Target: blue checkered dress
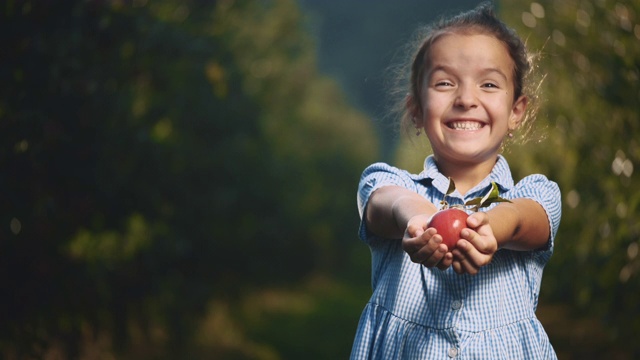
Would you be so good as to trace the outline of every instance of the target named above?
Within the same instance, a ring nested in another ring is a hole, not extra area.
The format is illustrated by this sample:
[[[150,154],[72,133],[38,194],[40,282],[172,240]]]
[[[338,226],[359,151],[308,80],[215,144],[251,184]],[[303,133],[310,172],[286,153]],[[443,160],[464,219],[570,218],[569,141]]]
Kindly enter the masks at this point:
[[[533,251],[514,251],[502,249],[495,254],[490,264],[482,268],[477,275],[457,275],[451,267],[445,271],[430,269],[410,261],[409,256],[402,250],[400,241],[378,238],[368,231],[364,222],[360,223],[360,236],[370,247],[372,255],[372,279],[373,293],[361,316],[350,359],[534,359],[556,359],[556,355],[542,326],[535,315],[543,270],[553,251],[554,238],[561,218],[561,197],[557,184],[540,175],[528,176],[515,185],[506,160],[500,155],[497,162],[489,176],[463,197],[456,191],[448,200],[450,204],[462,203],[466,200],[486,194],[493,180],[499,185],[501,196],[507,198],[530,198],[540,203],[547,213],[551,230],[550,240],[544,249]],[[399,185],[417,192],[437,205],[448,188],[448,179],[438,171],[433,156],[425,160],[425,171],[415,175],[382,163],[373,164],[363,172],[358,193],[358,204],[361,218],[372,191],[387,185]]]

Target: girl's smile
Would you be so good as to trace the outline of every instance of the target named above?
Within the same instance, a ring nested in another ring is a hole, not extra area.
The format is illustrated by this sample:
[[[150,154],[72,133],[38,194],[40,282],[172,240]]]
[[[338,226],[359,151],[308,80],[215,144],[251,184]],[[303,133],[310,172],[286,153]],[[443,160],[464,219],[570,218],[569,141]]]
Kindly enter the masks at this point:
[[[474,120],[455,120],[453,121],[447,122],[446,125],[450,128],[456,130],[463,130],[468,131],[477,130],[483,127],[484,125],[485,124]]]

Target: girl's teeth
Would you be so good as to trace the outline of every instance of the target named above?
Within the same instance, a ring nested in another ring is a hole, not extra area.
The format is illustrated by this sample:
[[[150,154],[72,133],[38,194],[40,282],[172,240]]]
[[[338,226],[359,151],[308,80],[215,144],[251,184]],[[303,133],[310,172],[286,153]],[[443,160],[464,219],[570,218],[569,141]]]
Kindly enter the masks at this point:
[[[458,121],[450,123],[450,127],[453,129],[460,130],[477,130],[481,128],[482,124],[478,122],[472,121]]]

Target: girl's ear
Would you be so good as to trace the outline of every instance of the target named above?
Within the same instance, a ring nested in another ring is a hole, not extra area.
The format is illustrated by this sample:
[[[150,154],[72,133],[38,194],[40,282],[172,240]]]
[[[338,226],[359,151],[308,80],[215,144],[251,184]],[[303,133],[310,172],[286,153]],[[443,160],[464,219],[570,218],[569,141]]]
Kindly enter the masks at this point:
[[[515,130],[520,126],[525,114],[528,103],[528,98],[523,95],[518,98],[514,103],[509,120],[509,130]]]
[[[405,103],[406,109],[408,113],[413,121],[413,122],[417,127],[422,125],[422,121],[421,110],[419,104],[417,104],[414,98],[411,94],[407,93],[405,100]]]

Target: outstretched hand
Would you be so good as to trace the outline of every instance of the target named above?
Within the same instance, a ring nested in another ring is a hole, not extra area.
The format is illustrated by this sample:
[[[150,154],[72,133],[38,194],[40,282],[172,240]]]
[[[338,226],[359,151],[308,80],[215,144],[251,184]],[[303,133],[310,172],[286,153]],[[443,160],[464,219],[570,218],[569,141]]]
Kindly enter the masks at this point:
[[[402,248],[410,257],[413,262],[423,264],[424,266],[431,267],[437,266],[439,269],[444,270],[451,266],[453,261],[453,255],[442,241],[442,237],[438,234],[434,228],[427,228],[430,217],[429,215],[417,215],[408,220],[407,227],[402,242]]]
[[[469,216],[467,223],[468,228],[462,229],[461,238],[453,251],[449,251],[446,245],[442,243],[442,237],[432,228],[428,228],[429,215],[416,215],[409,220],[402,242],[402,248],[410,257],[413,262],[422,264],[427,267],[435,267],[444,270],[452,266],[455,272],[459,274],[467,273],[473,275],[477,273],[481,267],[489,264],[498,248],[497,241],[489,224],[489,219],[486,213],[477,212]]]
[[[453,265],[454,271],[459,274],[467,273],[473,275],[477,273],[480,268],[489,264],[498,248],[498,244],[491,227],[489,223],[489,218],[487,214],[483,212],[476,212],[469,216],[467,223],[468,228],[463,229],[461,233],[461,238],[453,251]]]

